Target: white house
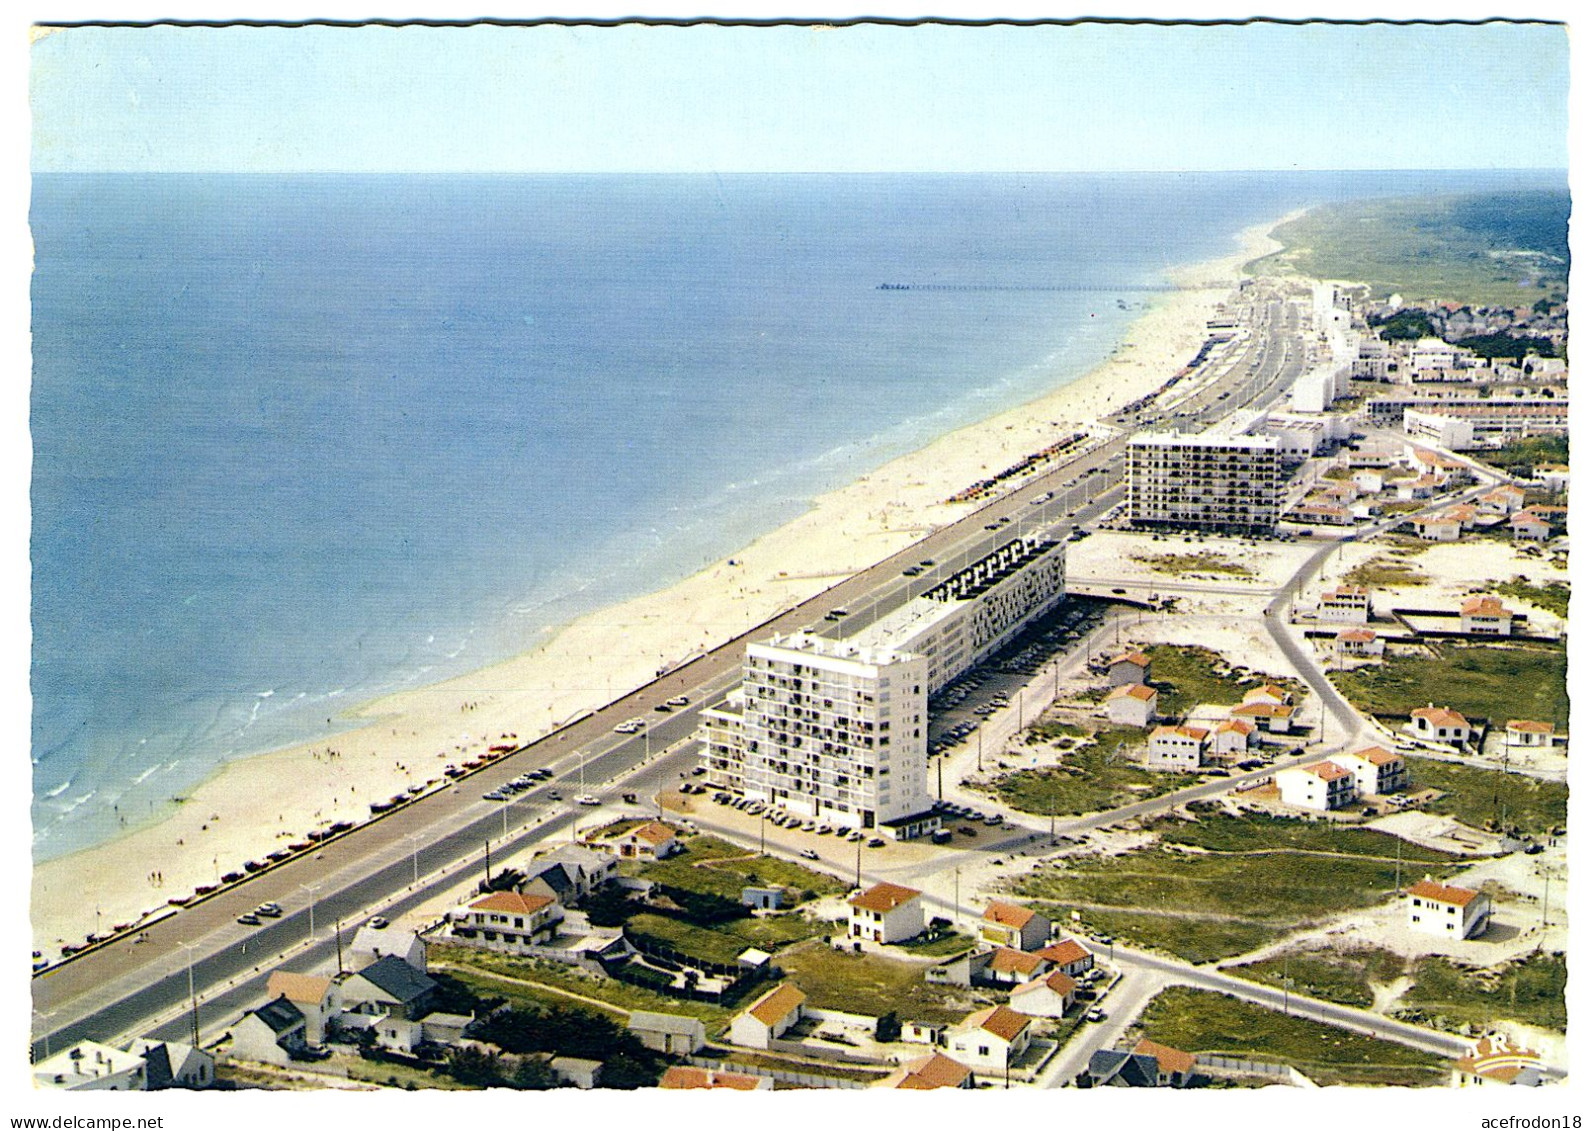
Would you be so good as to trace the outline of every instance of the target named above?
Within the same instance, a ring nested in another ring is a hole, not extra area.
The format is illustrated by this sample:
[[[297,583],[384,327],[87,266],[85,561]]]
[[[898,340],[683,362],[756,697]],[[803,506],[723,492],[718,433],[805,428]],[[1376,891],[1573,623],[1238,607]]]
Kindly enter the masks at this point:
[[[1478,501],[1478,505],[1485,509],[1493,510],[1506,515],[1512,515],[1524,508],[1526,496],[1523,489],[1506,484],[1495,488],[1482,496]]]
[[[410,1020],[417,1020],[428,1012],[437,991],[437,982],[394,956],[387,956],[342,980],[340,990],[342,1007],[348,1011],[373,1015],[398,1014]]]
[[[1522,511],[1511,516],[1510,521],[1512,533],[1516,540],[1537,541],[1545,541],[1551,536],[1551,525],[1539,515]]]
[[[1457,745],[1463,745],[1471,740],[1472,729],[1466,717],[1447,707],[1438,708],[1430,704],[1426,707],[1411,711],[1411,722],[1405,729],[1419,739]]]
[[[1361,469],[1353,473],[1352,480],[1357,490],[1364,494],[1374,495],[1382,491],[1384,487],[1384,477],[1381,471],[1373,469]]]
[[[1363,627],[1342,629],[1337,633],[1334,643],[1334,651],[1340,657],[1352,657],[1359,658],[1380,656],[1384,654],[1386,643],[1375,630]]]
[[[174,1088],[191,1089],[209,1088],[215,1081],[215,1056],[190,1044],[174,1041],[161,1041],[148,1038],[138,1038],[125,1045],[124,1050],[143,1059],[145,1063],[145,1090],[154,1091]]]
[[[1011,1008],[1029,1017],[1061,1017],[1074,1003],[1078,986],[1074,978],[1058,970],[1015,987],[1010,993]]]
[[[1196,1055],[1142,1038],[1133,1049],[1135,1055],[1154,1057],[1156,1064],[1156,1086],[1185,1088],[1192,1079],[1197,1062]]]
[[[305,1018],[305,1040],[314,1046],[324,1042],[329,1024],[341,1010],[340,987],[332,978],[276,970],[270,974],[267,984],[267,996],[271,999],[284,998],[293,1004]]]
[[[1260,703],[1266,703],[1274,705],[1287,705],[1292,704],[1293,698],[1292,694],[1277,684],[1269,682],[1245,691],[1242,700],[1243,704]]]
[[[1114,687],[1145,683],[1148,678],[1151,660],[1143,651],[1131,650],[1107,660],[1109,685]]]
[[[1286,804],[1322,811],[1337,809],[1353,802],[1357,795],[1354,775],[1349,771],[1331,762],[1320,762],[1309,766],[1285,768],[1277,772],[1274,779],[1282,801]]]
[[[663,860],[682,849],[675,829],[661,822],[649,821],[614,836],[605,838],[600,846],[624,859]]]
[[[1460,537],[1462,525],[1458,518],[1445,514],[1419,517],[1413,523],[1417,536],[1424,540],[1439,542],[1457,542]]]
[[[1404,789],[1409,785],[1409,774],[1405,757],[1374,745],[1351,753],[1334,755],[1328,760],[1348,771],[1354,776],[1357,793],[1362,796],[1384,795]]]
[[[785,982],[768,991],[748,1008],[733,1019],[727,1037],[732,1043],[744,1047],[767,1049],[793,1025],[799,1021],[804,1013],[805,994],[792,983]]]
[[[37,1088],[78,1091],[146,1091],[145,1061],[141,1056],[86,1039],[33,1065],[32,1070],[34,1084]]]
[[[286,999],[279,997],[256,1009],[247,1012],[231,1031],[232,1041],[229,1052],[230,1058],[287,1067],[295,1054],[303,1051],[307,1046],[305,1038],[305,1018],[301,1011]]]
[[[1186,726],[1159,726],[1152,731],[1148,747],[1147,768],[1153,770],[1193,772],[1199,769],[1204,762],[1209,732],[1205,728]]]
[[[1029,1018],[1006,1006],[998,1005],[977,1011],[951,1030],[947,1037],[948,1051],[952,1057],[976,1071],[1003,1073],[1026,1053],[1032,1037],[1032,1024]]]
[[[626,1026],[647,1048],[667,1054],[685,1056],[693,1055],[701,1049],[706,1042],[705,1027],[700,1019],[683,1015],[643,1011],[633,1011]]]
[[[1371,603],[1369,594],[1365,586],[1345,585],[1323,591],[1317,608],[1318,620],[1325,623],[1365,625],[1371,616]]]
[[[920,891],[895,884],[880,883],[851,897],[849,901],[850,915],[848,937],[889,944],[911,939],[922,933],[925,927],[925,914]]]
[[[1486,931],[1490,915],[1490,899],[1484,893],[1434,882],[1428,877],[1410,886],[1406,894],[1410,926],[1414,929],[1452,939],[1467,939]]]
[[[1461,631],[1468,634],[1507,636],[1511,634],[1514,613],[1495,596],[1485,595],[1468,597],[1460,605]]]
[[[1297,708],[1292,705],[1272,702],[1265,700],[1258,700],[1241,704],[1232,708],[1230,712],[1231,717],[1250,722],[1257,727],[1264,726],[1269,733],[1286,734],[1291,728]]]
[[[502,891],[479,898],[451,914],[453,936],[466,942],[483,944],[495,949],[514,951],[545,943],[555,935],[564,917],[564,909],[547,895]]]
[[[1252,723],[1239,719],[1229,719],[1218,723],[1213,732],[1212,747],[1214,755],[1226,758],[1241,757],[1249,751],[1251,741],[1256,729]]]
[[[1529,720],[1507,720],[1505,733],[1506,747],[1513,748],[1551,748],[1553,742],[1554,728],[1552,723]]]
[[[1051,968],[1049,961],[1037,953],[1027,952],[1004,946],[997,946],[992,950],[975,957],[971,965],[971,980],[974,984],[1007,987],[1017,985],[1048,973]]]
[[[357,931],[348,951],[351,968],[357,970],[390,955],[396,957],[421,973],[427,972],[426,948],[423,941],[416,932],[391,925],[380,927],[367,923]]]
[[[528,895],[547,895],[566,907],[585,898],[614,879],[618,873],[618,856],[577,845],[569,845],[534,860],[528,870],[528,878],[519,890]]]
[[[1158,692],[1153,688],[1141,683],[1117,685],[1106,696],[1106,709],[1109,720],[1115,724],[1142,727],[1149,726],[1156,716]]]
[[[1022,951],[1037,951],[1049,941],[1053,923],[1046,916],[1029,908],[1003,901],[993,901],[985,909],[979,927],[980,937],[988,942]]]
[[[1074,939],[1068,938],[1049,945],[1037,953],[1049,960],[1055,968],[1068,975],[1076,978],[1094,966],[1094,955]]]

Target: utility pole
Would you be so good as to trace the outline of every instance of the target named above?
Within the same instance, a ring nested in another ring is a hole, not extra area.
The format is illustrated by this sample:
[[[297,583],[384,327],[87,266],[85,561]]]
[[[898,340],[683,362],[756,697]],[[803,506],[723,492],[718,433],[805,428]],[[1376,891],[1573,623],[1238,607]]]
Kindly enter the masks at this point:
[[[188,958],[187,966],[193,1045],[197,1049],[200,1044],[198,1011],[193,969],[193,952],[197,945],[183,942],[179,944],[187,950]]]
[[[1402,862],[1402,838],[1395,838],[1397,846],[1395,890],[1396,895],[1402,895],[1402,884],[1401,880]]]
[[[861,885],[861,863],[862,841],[856,841],[855,886],[860,889]]]
[[[339,976],[344,973],[344,963],[340,929],[341,927],[340,919],[335,920],[334,933],[336,941],[337,963]]]
[[[484,841],[485,853],[485,880],[487,885],[490,886],[491,878],[491,868],[490,841],[488,839]]]
[[[943,774],[944,760],[941,758],[936,760],[938,800],[943,802],[944,798],[943,785]]]

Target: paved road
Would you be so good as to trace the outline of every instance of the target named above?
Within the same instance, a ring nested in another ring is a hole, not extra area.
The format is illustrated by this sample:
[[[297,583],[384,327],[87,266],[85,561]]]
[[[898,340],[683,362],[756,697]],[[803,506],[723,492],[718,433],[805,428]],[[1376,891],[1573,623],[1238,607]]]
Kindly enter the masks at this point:
[[[200,995],[269,964],[308,935],[311,917],[356,919],[394,897],[415,879],[459,860],[493,839],[519,844],[530,820],[546,821],[530,840],[577,820],[546,797],[553,785],[565,791],[626,774],[645,761],[650,744],[666,745],[693,731],[700,707],[736,680],[747,641],[822,623],[827,612],[848,607],[847,632],[860,616],[877,617],[927,588],[946,571],[1018,531],[1061,521],[1084,504],[1104,505],[1092,496],[1119,477],[1126,434],[1103,443],[884,560],[658,679],[466,778],[149,926],[139,942],[129,935],[44,972],[33,980],[34,1021],[54,1046],[85,1037],[107,1038],[186,998],[190,973]],[[1184,404],[1170,422],[1188,427],[1254,395],[1271,396],[1297,376],[1299,361],[1286,336],[1296,331],[1292,309],[1279,321],[1276,303],[1264,329],[1247,342],[1242,386],[1225,399],[1214,385]],[[478,798],[519,773],[545,765],[558,769],[556,780],[504,807]],[[284,905],[288,914],[259,928],[243,928],[235,917],[269,899]],[[611,728],[630,716],[649,720],[647,734],[616,740]],[[660,719],[654,710],[666,698],[689,695],[692,707]],[[919,578],[904,578],[901,570],[929,557],[938,564]],[[1134,427],[1162,424],[1161,418],[1140,413]]]

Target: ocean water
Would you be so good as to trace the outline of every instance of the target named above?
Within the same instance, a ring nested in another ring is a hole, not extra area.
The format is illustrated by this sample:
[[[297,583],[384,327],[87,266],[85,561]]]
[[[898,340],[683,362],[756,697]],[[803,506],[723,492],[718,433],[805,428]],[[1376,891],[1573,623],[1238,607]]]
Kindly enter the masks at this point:
[[[528,648],[572,616],[673,582],[799,513],[809,499],[941,434],[1038,394],[1102,360],[1169,266],[1228,251],[1239,228],[1324,199],[1468,188],[1495,178],[1426,174],[1097,176],[290,177],[55,175],[34,177],[32,561],[34,853],[40,860],[96,843],[149,818],[228,759],[340,730],[339,711],[380,693],[431,682]],[[880,292],[884,281],[1094,289]]]

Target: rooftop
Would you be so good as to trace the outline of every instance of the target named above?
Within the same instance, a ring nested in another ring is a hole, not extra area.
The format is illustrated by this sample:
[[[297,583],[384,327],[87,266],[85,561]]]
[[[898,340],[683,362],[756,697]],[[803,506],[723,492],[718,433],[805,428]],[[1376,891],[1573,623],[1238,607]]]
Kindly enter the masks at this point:
[[[1480,894],[1475,891],[1434,882],[1429,879],[1424,879],[1411,885],[1408,889],[1408,895],[1462,907],[1466,906]]]
[[[889,883],[883,882],[853,896],[848,902],[851,906],[858,909],[883,913],[888,912],[920,896],[921,892],[915,889]]]

